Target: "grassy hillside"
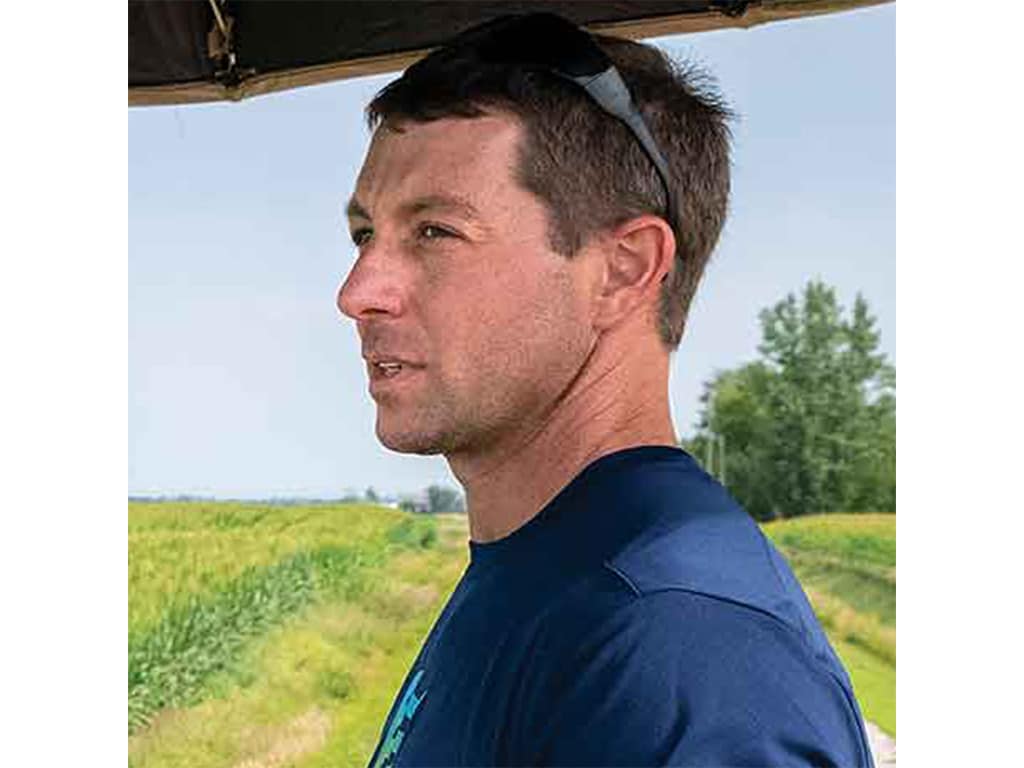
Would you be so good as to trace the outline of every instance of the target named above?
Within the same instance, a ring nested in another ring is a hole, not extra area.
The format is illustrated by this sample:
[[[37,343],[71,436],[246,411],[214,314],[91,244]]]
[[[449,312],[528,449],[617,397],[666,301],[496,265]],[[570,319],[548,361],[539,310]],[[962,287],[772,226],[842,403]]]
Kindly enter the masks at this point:
[[[468,562],[465,515],[415,516],[395,510],[357,505],[286,507],[220,503],[129,504],[129,764],[138,768],[161,766],[259,768],[365,765],[375,746],[384,717],[422,641]],[[895,733],[895,519],[890,516],[829,516],[770,524],[764,528],[795,567],[852,677],[866,717]]]
[[[814,516],[774,522],[762,527],[786,557],[807,593],[824,628],[850,674],[864,716],[895,736],[896,728],[896,515],[837,515]]]
[[[195,766],[317,764],[321,758],[335,765],[366,764],[392,696],[463,565],[441,520],[380,508],[353,506],[279,507],[171,503],[129,505],[129,761],[132,766]]]

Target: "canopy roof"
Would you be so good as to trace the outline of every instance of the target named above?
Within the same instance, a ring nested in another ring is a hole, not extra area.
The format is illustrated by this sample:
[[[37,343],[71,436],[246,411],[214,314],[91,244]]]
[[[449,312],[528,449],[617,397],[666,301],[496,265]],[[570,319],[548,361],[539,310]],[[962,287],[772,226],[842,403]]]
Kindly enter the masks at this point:
[[[498,15],[543,10],[556,12],[589,29],[631,38],[639,38],[754,25],[878,4],[889,0],[633,0],[629,2],[542,2],[405,0],[396,2],[361,0],[255,0],[128,0],[128,67],[129,105],[153,105],[241,99],[260,94],[351,77],[401,70],[462,30]]]

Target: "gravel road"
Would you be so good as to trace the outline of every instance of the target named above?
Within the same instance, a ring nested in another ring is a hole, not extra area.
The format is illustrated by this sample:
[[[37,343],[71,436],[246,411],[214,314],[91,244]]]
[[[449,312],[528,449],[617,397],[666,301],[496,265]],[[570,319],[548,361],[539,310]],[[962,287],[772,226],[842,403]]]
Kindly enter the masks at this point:
[[[876,725],[870,722],[864,722],[876,768],[889,768],[896,765],[896,744],[895,739],[887,735]]]

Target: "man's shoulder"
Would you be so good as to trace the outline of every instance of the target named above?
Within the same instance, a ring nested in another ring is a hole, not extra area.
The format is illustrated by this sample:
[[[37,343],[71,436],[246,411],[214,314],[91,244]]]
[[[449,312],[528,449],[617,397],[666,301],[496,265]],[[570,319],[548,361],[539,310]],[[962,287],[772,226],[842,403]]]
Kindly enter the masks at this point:
[[[530,665],[523,672],[522,721],[513,733],[524,735],[521,744],[554,746],[540,749],[547,759],[529,759],[534,764],[564,764],[559,760],[584,748],[588,761],[602,753],[629,756],[629,764],[690,762],[769,763],[796,762],[789,747],[813,754],[835,753],[834,764],[866,765],[856,706],[842,670],[815,657],[805,639],[789,625],[746,603],[674,586],[641,592],[608,563],[579,581],[573,592],[558,600],[558,612],[546,626],[545,641],[531,644]],[[598,733],[593,744],[582,745],[570,737],[571,733]]]
[[[755,523],[721,485],[687,461],[668,456],[610,475],[580,506],[601,511],[595,518],[614,532],[600,552],[545,599],[545,609],[524,643],[526,662],[516,673],[520,685],[512,743],[530,745],[523,760],[532,764],[563,764],[570,760],[595,762],[610,754],[628,764],[708,763],[768,764],[801,762],[870,765],[850,684],[789,567]],[[600,734],[583,745],[572,734]]]
[[[594,635],[596,626],[615,626],[631,618],[650,621],[645,615],[659,605],[658,616],[695,609],[704,617],[716,612],[749,623],[774,622],[778,630],[796,638],[807,656],[847,679],[831,648],[797,579],[784,559],[741,505],[685,451],[665,448],[623,452],[614,457],[575,503],[595,523],[584,535],[600,545],[585,548],[599,557],[580,557],[584,567],[545,601],[547,609],[541,624],[555,628],[564,637]],[[673,595],[653,601],[647,598],[664,593]]]
[[[687,593],[731,604],[770,617],[798,635],[824,661],[833,655],[802,589],[786,561],[754,521],[723,485],[704,471],[689,455],[682,455],[660,463],[657,474],[646,471],[643,486],[623,512],[646,521],[603,563],[638,597],[665,591]],[[636,490],[640,483],[629,483]]]
[[[770,616],[795,628],[801,627],[805,618],[798,607],[802,592],[787,563],[746,512],[722,489],[721,494],[709,494],[697,500],[683,496],[658,500],[659,504],[684,508],[667,510],[663,518],[666,522],[635,537],[604,563],[639,597],[668,590],[691,593],[743,606]]]

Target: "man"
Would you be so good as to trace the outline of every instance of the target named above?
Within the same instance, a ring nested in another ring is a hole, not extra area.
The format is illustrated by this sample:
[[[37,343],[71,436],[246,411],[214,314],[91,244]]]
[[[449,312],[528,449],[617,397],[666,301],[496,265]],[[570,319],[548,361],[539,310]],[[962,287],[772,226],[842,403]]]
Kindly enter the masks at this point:
[[[465,33],[415,65],[376,96],[367,109],[374,135],[347,212],[359,256],[338,295],[339,308],[357,323],[377,411],[377,437],[393,451],[444,455],[467,492],[470,564],[421,649],[385,723],[370,766],[541,765],[871,765],[871,759],[852,688],[787,565],[728,493],[677,446],[667,394],[670,355],[681,339],[688,307],[724,221],[729,185],[727,111],[708,84],[694,73],[677,71],[653,48],[607,37],[592,38],[556,16],[509,17]]]

